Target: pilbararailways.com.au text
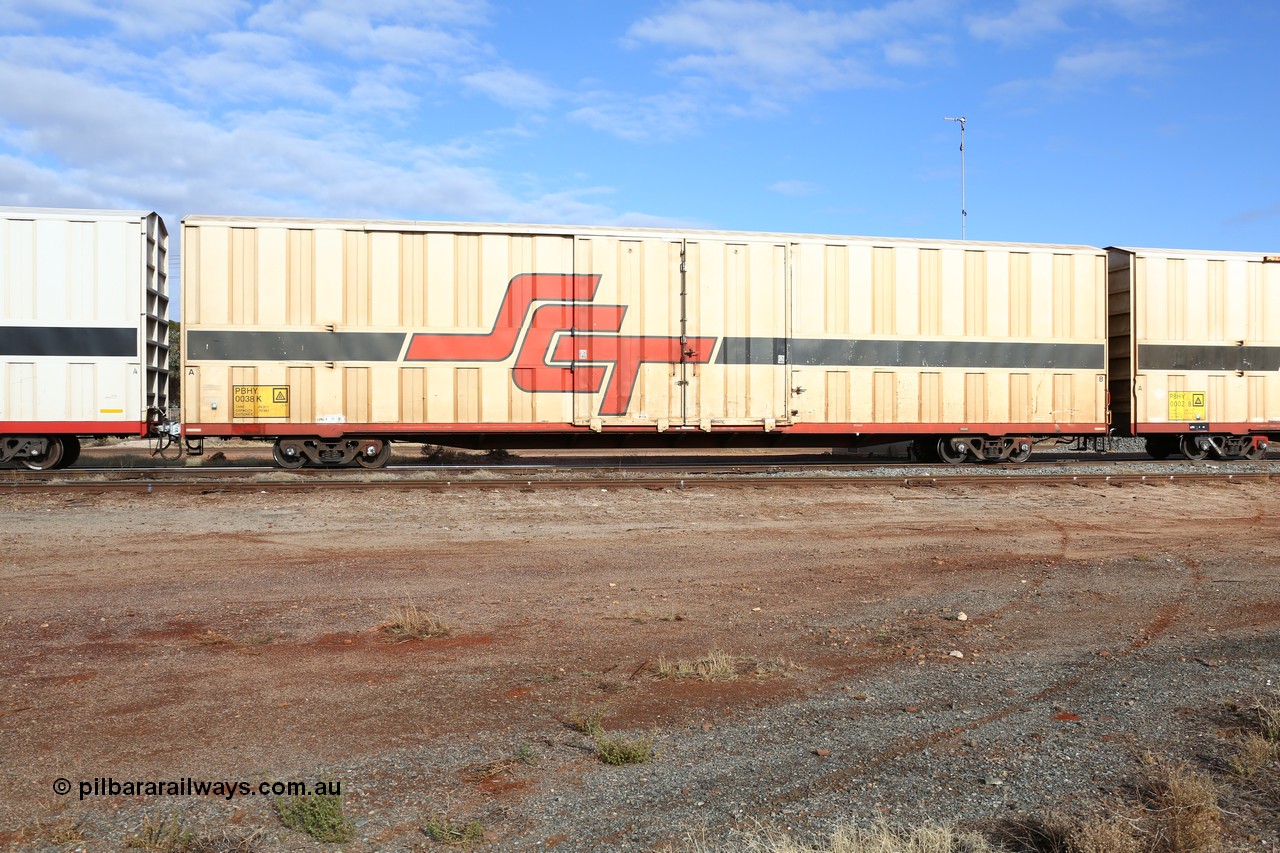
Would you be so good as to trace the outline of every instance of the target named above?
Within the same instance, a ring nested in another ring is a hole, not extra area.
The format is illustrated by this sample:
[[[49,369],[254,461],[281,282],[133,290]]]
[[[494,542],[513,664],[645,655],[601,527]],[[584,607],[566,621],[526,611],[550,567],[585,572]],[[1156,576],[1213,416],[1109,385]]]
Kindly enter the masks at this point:
[[[77,783],[79,798],[106,796],[180,796],[219,797],[230,800],[236,797],[255,796],[341,796],[341,780],[326,780],[310,783],[303,781],[266,781],[255,783],[239,780],[209,780],[186,777],[177,780],[133,779],[118,780],[113,777],[98,777],[88,780],[81,780]],[[73,786],[69,779],[59,778],[53,782],[54,792],[59,795],[71,794]]]

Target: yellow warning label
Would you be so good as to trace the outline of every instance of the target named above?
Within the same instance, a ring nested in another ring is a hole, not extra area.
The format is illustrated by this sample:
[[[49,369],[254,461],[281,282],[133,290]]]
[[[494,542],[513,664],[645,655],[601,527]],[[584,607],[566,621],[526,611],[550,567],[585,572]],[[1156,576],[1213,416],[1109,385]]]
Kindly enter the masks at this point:
[[[1168,417],[1170,421],[1207,421],[1206,393],[1202,392],[1170,392]]]
[[[233,387],[232,402],[232,418],[287,418],[289,414],[289,386],[242,385]]]

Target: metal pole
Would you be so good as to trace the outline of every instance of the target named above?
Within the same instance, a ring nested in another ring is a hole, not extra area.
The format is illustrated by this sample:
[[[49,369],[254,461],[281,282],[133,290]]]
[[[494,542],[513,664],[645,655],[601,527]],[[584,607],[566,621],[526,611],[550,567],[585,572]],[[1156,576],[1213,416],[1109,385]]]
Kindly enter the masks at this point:
[[[956,121],[960,123],[961,137],[960,147],[961,161],[961,210],[962,240],[966,239],[966,229],[967,213],[965,201],[965,125],[968,118],[963,117],[946,117],[945,120]]]

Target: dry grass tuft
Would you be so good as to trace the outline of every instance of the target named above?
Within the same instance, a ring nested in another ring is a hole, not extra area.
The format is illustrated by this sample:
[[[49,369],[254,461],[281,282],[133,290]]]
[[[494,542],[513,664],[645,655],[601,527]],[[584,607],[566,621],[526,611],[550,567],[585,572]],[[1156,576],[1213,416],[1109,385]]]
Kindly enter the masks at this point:
[[[564,720],[565,724],[575,730],[592,737],[596,737],[603,734],[602,721],[607,710],[606,706],[602,705],[589,709],[574,709]]]
[[[1259,735],[1274,744],[1280,744],[1280,697],[1274,696],[1263,696],[1255,699],[1253,704],[1244,709],[1246,716],[1256,728]]]
[[[670,661],[661,655],[656,662],[657,677],[666,679],[695,678],[706,681],[716,681],[731,680],[737,678],[737,663],[734,657],[721,650],[712,650],[702,657],[690,660]]]
[[[177,814],[166,817],[154,819],[149,815],[144,816],[143,823],[137,834],[126,840],[124,847],[160,853],[186,853],[194,840],[194,834],[185,827],[181,818]]]
[[[481,763],[470,765],[463,770],[463,778],[469,782],[480,782],[500,776],[514,773],[518,768],[535,766],[539,763],[540,757],[533,746],[523,742],[516,749],[513,755]]]
[[[436,615],[419,609],[417,605],[408,600],[404,604],[392,607],[387,614],[387,620],[379,629],[388,637],[390,642],[396,643],[447,635],[450,631],[450,627]]]
[[[1098,815],[1084,820],[1071,828],[1069,840],[1069,853],[1142,853],[1144,848],[1142,841],[1131,823],[1119,817],[1106,817]]]
[[[1032,853],[1075,853],[1071,847],[1075,827],[1070,821],[1053,814],[1042,816],[1015,816],[1001,820],[993,827],[992,834],[1002,847],[996,849],[1010,849]]]
[[[1148,848],[1155,853],[1206,853],[1219,850],[1223,847],[1222,813],[1218,803],[1218,790],[1209,776],[1180,765],[1158,767],[1141,791],[1145,807],[1144,822],[1148,838]]]
[[[434,815],[427,819],[421,828],[422,832],[433,841],[451,845],[465,845],[484,841],[485,829],[483,824],[478,821],[462,822],[452,822],[446,816]]]
[[[355,822],[345,815],[342,795],[317,794],[307,794],[288,798],[274,797],[273,802],[282,823],[288,828],[302,832],[323,843],[345,843],[355,837]]]
[[[1228,765],[1235,775],[1245,778],[1253,777],[1259,770],[1277,755],[1277,744],[1256,732],[1247,732],[1237,743],[1236,753],[1228,759]]]
[[[7,841],[9,846],[2,849],[19,849],[15,846],[21,843],[28,846],[20,849],[44,849],[49,845],[62,845],[90,841],[78,819],[64,818],[49,820],[37,818],[31,819],[15,830],[0,831],[0,843]]]
[[[615,766],[646,763],[656,757],[655,743],[656,739],[652,734],[633,737],[621,735],[608,736],[602,731],[595,735],[596,755],[603,763]]]
[[[785,657],[781,656],[773,659],[756,661],[754,673],[757,678],[764,679],[772,677],[791,677],[797,672],[803,672],[805,667]]]

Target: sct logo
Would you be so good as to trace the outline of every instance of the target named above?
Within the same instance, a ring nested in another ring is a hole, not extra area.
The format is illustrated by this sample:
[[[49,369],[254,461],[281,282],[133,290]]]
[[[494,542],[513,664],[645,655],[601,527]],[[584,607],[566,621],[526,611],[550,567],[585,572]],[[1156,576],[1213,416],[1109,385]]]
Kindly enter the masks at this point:
[[[512,369],[513,383],[527,392],[595,393],[605,389],[600,411],[603,416],[626,414],[641,366],[646,363],[709,363],[717,339],[709,337],[687,338],[683,347],[679,337],[619,335],[627,306],[592,304],[602,276],[598,274],[521,274],[511,278],[492,331],[481,334],[413,334],[406,355],[406,361],[495,362],[508,360],[515,351],[527,321],[528,326]]]

